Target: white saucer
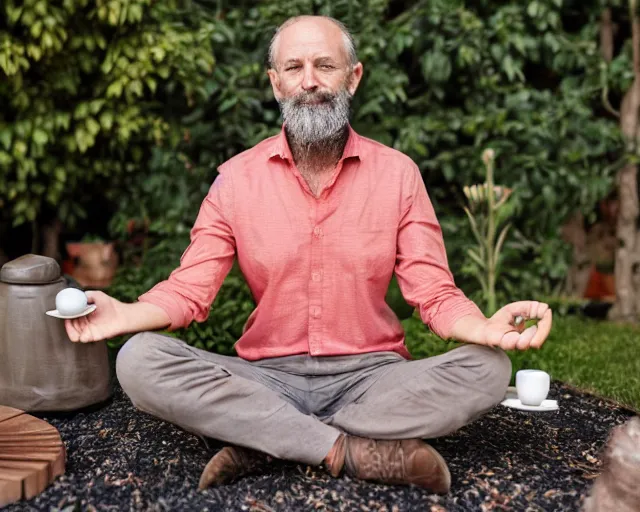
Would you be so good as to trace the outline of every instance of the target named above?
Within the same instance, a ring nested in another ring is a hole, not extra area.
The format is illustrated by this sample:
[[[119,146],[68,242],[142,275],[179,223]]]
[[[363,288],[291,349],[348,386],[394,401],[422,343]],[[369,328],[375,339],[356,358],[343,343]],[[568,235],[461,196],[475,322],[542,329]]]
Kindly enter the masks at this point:
[[[558,410],[559,408],[557,400],[545,400],[538,406],[524,405],[517,397],[517,392],[515,387],[509,386],[505,398],[501,403],[501,405],[511,408],[527,411],[536,412],[545,412]]]
[[[81,317],[89,314],[93,312],[96,308],[96,304],[89,304],[83,311],[77,314],[73,315],[63,315],[59,313],[57,309],[48,311],[45,311],[47,315],[61,319],[72,319]]]

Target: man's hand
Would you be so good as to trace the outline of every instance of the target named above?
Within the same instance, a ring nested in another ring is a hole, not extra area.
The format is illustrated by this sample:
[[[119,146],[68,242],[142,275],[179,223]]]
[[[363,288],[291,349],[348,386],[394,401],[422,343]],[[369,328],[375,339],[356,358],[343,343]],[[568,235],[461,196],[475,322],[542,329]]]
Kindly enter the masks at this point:
[[[480,334],[481,343],[486,345],[499,347],[505,350],[526,350],[532,348],[539,349],[547,338],[551,329],[552,321],[552,312],[547,304],[535,301],[521,301],[506,305],[494,314],[491,318],[487,320]],[[539,319],[538,323],[525,329],[525,321],[531,319]],[[519,316],[523,320],[516,326],[516,320]]]
[[[547,304],[534,301],[522,301],[506,305],[488,319],[483,316],[473,315],[466,315],[457,320],[453,326],[449,338],[468,343],[499,347],[505,350],[526,350],[530,348],[540,348],[546,339],[550,331],[552,322],[552,312]],[[537,324],[525,329],[525,321],[531,319],[540,319]]]
[[[96,304],[96,310],[88,315],[78,318],[65,320],[65,327],[70,340],[74,342],[93,342],[111,338],[123,333],[126,328],[126,314],[124,310],[125,304],[100,291],[87,291],[88,304]]]
[[[65,319],[65,326],[69,339],[74,342],[93,342],[112,338],[122,334],[163,329],[171,325],[171,320],[165,311],[160,307],[150,303],[138,302],[129,304],[119,301],[100,291],[87,291],[88,303],[96,303],[96,310],[88,315],[74,319]]]

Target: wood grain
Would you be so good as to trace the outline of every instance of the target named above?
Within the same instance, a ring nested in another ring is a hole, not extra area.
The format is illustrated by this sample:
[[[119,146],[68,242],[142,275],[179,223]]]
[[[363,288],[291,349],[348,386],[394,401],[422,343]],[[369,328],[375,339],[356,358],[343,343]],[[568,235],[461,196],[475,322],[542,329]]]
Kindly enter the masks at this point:
[[[43,491],[56,478],[65,472],[66,453],[64,445],[57,430],[45,421],[27,414],[15,408],[0,406],[0,507],[20,500],[33,498]]]

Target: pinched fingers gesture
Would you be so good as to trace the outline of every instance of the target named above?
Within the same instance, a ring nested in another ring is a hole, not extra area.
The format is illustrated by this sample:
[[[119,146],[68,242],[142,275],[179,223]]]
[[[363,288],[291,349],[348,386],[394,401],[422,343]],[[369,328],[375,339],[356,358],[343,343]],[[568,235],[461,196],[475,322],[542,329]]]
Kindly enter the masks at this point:
[[[519,301],[507,305],[500,309],[488,320],[485,332],[485,341],[487,345],[500,347],[505,350],[526,350],[532,348],[539,349],[545,341],[550,332],[552,323],[552,312],[548,304],[536,301]],[[525,321],[531,319],[538,320],[537,324],[525,329]]]

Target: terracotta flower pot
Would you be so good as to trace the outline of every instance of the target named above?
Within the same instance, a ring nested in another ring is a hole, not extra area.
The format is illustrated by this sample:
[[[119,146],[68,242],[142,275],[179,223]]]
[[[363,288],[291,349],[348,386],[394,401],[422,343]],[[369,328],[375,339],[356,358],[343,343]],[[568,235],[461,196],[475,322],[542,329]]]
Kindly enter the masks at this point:
[[[66,249],[68,253],[76,262],[71,275],[82,287],[99,288],[105,288],[110,285],[117,269],[118,263],[118,256],[116,251],[114,242],[71,242],[66,244]]]

